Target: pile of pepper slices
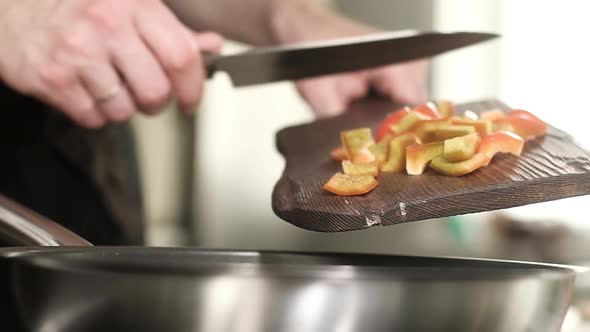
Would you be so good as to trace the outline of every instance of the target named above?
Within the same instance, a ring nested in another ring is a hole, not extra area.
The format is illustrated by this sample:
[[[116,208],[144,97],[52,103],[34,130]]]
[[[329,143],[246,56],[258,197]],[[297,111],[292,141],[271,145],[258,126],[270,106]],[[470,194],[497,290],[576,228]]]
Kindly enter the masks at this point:
[[[519,157],[526,141],[545,135],[547,128],[547,124],[528,111],[517,109],[507,112],[497,109],[487,111],[478,115],[470,111],[457,116],[454,104],[448,101],[443,101],[436,103],[426,103],[415,108],[405,107],[388,114],[377,128],[374,138],[371,128],[359,128],[341,132],[341,146],[334,149],[331,154],[334,159],[342,163],[342,172],[338,172],[324,185],[324,189],[336,195],[344,196],[363,195],[377,187],[379,183],[376,178],[382,173],[401,173],[405,172],[409,175],[422,175],[428,167],[438,173],[448,176],[463,176],[489,164],[497,153],[510,153]]]

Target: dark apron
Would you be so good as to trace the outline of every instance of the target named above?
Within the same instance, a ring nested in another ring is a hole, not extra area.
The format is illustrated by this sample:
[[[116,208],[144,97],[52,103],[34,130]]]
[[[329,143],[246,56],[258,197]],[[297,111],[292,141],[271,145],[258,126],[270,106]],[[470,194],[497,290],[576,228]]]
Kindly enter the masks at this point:
[[[76,126],[64,116],[33,99],[22,96],[0,84],[0,192],[8,196],[59,223],[96,245],[126,245],[143,244],[142,215],[139,178],[135,160],[132,134],[129,125],[111,125],[99,130],[88,130]]]

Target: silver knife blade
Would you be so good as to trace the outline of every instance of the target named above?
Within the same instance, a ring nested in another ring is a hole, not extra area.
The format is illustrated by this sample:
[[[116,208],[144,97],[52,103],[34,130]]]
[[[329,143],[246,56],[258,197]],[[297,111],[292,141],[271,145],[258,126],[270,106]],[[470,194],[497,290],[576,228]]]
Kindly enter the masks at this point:
[[[227,72],[235,86],[242,86],[274,82],[286,80],[295,80],[330,74],[361,70],[387,65],[431,57],[456,49],[479,43],[499,37],[497,34],[472,32],[433,32],[395,31],[358,37],[280,47],[259,48],[233,55],[218,56],[208,59],[208,72],[210,76],[217,71]]]

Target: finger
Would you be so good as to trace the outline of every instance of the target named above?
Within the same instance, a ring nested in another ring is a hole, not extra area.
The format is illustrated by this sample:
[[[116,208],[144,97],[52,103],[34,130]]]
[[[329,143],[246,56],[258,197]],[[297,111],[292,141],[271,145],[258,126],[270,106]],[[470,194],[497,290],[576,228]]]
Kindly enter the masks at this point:
[[[137,34],[130,33],[124,39],[119,41],[119,47],[113,47],[112,54],[112,60],[117,70],[122,76],[132,95],[136,105],[144,112],[150,114],[154,113],[162,109],[168,102],[170,97],[171,87],[170,81],[157,60]]]
[[[59,108],[72,118],[75,122],[84,127],[91,128],[98,128],[104,126],[107,122],[105,118],[95,107],[92,99],[80,82],[74,86],[62,90],[62,96],[56,102]]]
[[[370,79],[372,85],[380,93],[397,102],[408,104],[419,104],[425,102],[428,96],[427,89],[427,84],[428,62],[424,61],[419,61],[401,65],[390,66],[377,69],[371,72]]]
[[[201,49],[187,28],[183,26],[180,22],[164,5],[160,4],[159,6],[147,11],[142,15],[137,17],[136,25],[140,35],[158,59],[171,81],[173,93],[176,97],[180,108],[185,112],[190,112],[195,110],[201,98],[205,76],[205,70],[201,54]]]
[[[92,68],[85,68],[81,70],[81,79],[83,83],[87,88],[90,94],[95,101],[97,107],[110,121],[120,122],[129,120],[136,111],[136,107],[128,90],[122,83],[117,73],[110,63],[102,62],[103,63],[93,65]]]
[[[317,117],[322,118],[331,117],[342,113],[345,108],[346,102],[339,93],[337,87],[334,83],[333,78],[327,77],[320,78],[317,78],[299,81],[295,83],[300,93],[308,103]]]
[[[209,53],[217,54],[221,53],[223,46],[224,42],[224,38],[220,34],[212,32],[202,32],[196,33],[192,32],[194,39],[202,52]]]
[[[336,82],[338,91],[344,101],[346,107],[350,105],[352,102],[367,96],[369,88],[368,73],[364,72],[357,72],[359,73],[342,74],[335,77]]]
[[[74,74],[58,66],[48,65],[39,70],[39,85],[40,87],[35,95],[47,101],[53,106],[61,110],[73,120],[81,126],[89,128],[95,128],[102,127],[106,122],[105,118],[95,107],[94,102],[87,90],[83,86],[79,78]]]
[[[405,104],[420,104],[426,100],[426,94],[421,84],[413,80],[403,82],[399,82],[394,79],[383,77],[375,83],[376,90],[382,95],[387,97],[393,101]]]

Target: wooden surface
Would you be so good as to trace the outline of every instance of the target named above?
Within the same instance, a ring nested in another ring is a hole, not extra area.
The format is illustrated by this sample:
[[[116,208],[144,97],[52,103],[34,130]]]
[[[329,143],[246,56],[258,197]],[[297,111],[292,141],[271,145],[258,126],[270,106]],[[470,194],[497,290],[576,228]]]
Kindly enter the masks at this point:
[[[397,107],[381,100],[367,100],[352,106],[350,111],[339,117],[284,129],[277,134],[277,147],[286,159],[286,167],[282,176],[276,185],[272,197],[273,210],[278,216],[294,225],[305,229],[324,232],[337,232],[355,230],[381,225],[392,225],[414,221],[500,209],[582,195],[590,194],[590,153],[577,145],[568,134],[551,127],[546,137],[527,142],[521,158],[510,155],[497,155],[490,165],[471,174],[458,178],[441,176],[429,170],[422,176],[409,176],[405,174],[381,174],[378,178],[380,185],[373,191],[363,196],[339,197],[322,189],[323,184],[335,173],[341,170],[340,163],[330,159],[330,150],[339,145],[339,131],[367,126],[374,129],[386,114]],[[460,110],[469,109],[476,112],[498,107],[508,109],[505,104],[491,100],[458,106]]]

